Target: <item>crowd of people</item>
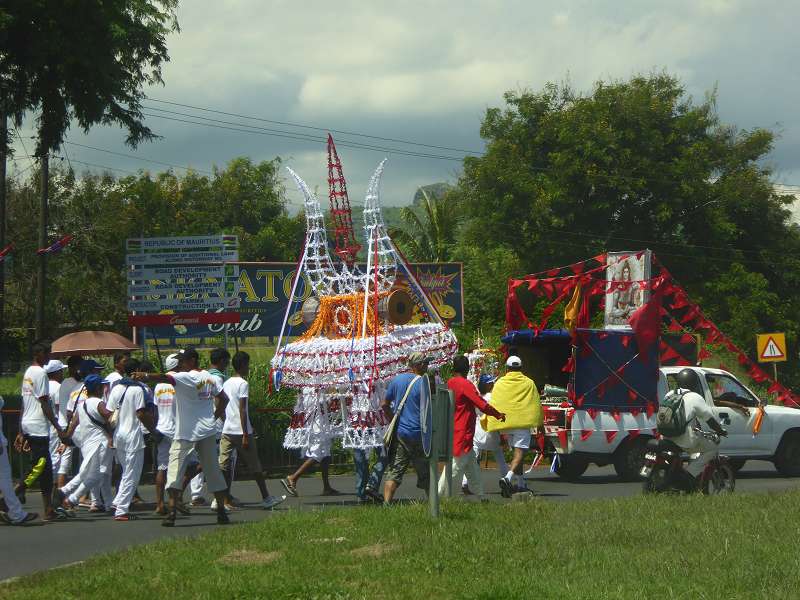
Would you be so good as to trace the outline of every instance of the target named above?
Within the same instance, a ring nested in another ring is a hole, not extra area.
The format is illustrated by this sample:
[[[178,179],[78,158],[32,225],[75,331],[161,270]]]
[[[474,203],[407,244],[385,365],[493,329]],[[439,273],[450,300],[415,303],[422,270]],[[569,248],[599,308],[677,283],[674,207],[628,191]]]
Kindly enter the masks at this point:
[[[75,519],[79,507],[92,513],[113,515],[114,521],[125,522],[138,518],[131,506],[141,501],[138,492],[149,437],[153,451],[156,495],[155,510],[166,527],[174,526],[178,513],[188,516],[193,508],[207,503],[201,492],[205,485],[215,499],[210,503],[219,524],[229,524],[229,514],[239,504],[230,492],[236,462],[242,460],[254,476],[265,510],[277,506],[289,495],[298,497],[297,480],[316,464],[321,467],[325,495],[338,495],[329,480],[331,444],[315,442],[305,449],[302,466],[280,481],[287,495],[270,495],[263,473],[249,410],[249,354],[238,351],[233,357],[224,349],[211,350],[208,369],[202,369],[199,353],[191,346],[166,357],[164,373],[157,373],[151,364],[122,353],[113,356],[113,370],[103,377],[100,363],[74,355],[65,363],[51,357],[48,343],[36,343],[21,385],[22,405],[18,436],[12,441],[16,451],[30,454],[30,470],[14,485],[0,419],[0,520],[11,525],[24,525],[40,518],[40,514],[26,510],[26,491],[38,482],[43,508],[40,519],[47,522]],[[522,373],[522,360],[512,355],[506,362],[507,373],[496,381],[492,375],[481,375],[477,388],[468,378],[470,361],[460,354],[453,359],[452,376],[447,383],[455,399],[451,486],[460,486],[463,493],[486,498],[478,460],[481,450],[492,451],[500,471],[499,486],[503,497],[527,489],[522,470],[522,459],[542,421],[541,403],[534,382]],[[371,470],[369,451],[355,449],[356,494],[363,503],[391,503],[410,465],[415,468],[418,488],[429,492],[429,464],[422,443],[424,414],[433,394],[428,357],[415,352],[408,357],[408,371],[395,376],[387,385],[382,407],[390,423],[383,447],[378,448]],[[513,450],[512,462],[507,465],[500,443],[501,432]],[[449,488],[445,469],[437,483],[440,495]],[[234,375],[225,377],[230,366]]]

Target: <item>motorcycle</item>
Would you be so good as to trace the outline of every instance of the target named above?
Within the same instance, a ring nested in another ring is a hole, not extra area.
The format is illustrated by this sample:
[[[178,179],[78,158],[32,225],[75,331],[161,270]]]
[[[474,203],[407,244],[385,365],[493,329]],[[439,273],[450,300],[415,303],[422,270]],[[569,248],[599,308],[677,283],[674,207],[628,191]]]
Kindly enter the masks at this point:
[[[680,492],[693,493],[699,491],[706,495],[732,493],[735,488],[735,473],[727,456],[717,454],[706,466],[696,481],[692,481],[684,467],[684,462],[689,462],[684,457],[684,451],[672,441],[665,439],[653,439],[648,441],[644,462],[639,474],[644,478],[643,489],[644,494],[672,492]],[[720,441],[720,434],[704,431],[698,427],[693,427],[695,432],[718,445]]]

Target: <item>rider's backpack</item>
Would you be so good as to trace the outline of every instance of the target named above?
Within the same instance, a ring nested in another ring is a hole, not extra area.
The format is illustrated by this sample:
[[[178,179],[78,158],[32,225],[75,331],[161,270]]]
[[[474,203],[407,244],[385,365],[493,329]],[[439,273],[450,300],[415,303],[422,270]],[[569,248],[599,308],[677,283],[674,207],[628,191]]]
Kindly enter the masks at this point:
[[[661,402],[656,417],[656,423],[658,432],[665,437],[674,437],[682,435],[686,431],[687,423],[684,407],[684,393],[674,390],[669,392]]]

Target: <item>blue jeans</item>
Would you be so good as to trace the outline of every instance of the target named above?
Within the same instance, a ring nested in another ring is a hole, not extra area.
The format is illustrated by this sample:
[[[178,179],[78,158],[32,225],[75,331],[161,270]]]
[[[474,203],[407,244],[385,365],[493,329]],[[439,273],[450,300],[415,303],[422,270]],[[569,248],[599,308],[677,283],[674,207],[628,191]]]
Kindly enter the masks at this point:
[[[361,449],[354,449],[354,455],[356,482],[356,494],[361,499],[365,498],[365,490],[368,488],[372,490],[378,491],[388,462],[388,453],[382,448],[375,448],[377,455],[377,459],[370,473],[369,470],[369,456],[368,451]]]

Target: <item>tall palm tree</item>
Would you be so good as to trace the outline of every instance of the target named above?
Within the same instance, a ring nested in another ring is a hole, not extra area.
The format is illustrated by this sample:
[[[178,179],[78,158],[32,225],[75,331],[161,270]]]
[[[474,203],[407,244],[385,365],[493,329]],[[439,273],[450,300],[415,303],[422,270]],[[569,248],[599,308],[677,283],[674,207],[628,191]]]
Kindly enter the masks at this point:
[[[420,188],[422,201],[417,205],[403,207],[400,217],[402,222],[401,227],[391,228],[389,233],[408,259],[415,262],[443,262],[450,259],[460,219],[457,196],[451,193],[431,194],[424,188]]]

